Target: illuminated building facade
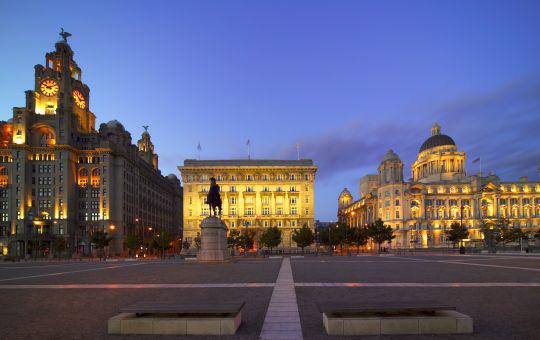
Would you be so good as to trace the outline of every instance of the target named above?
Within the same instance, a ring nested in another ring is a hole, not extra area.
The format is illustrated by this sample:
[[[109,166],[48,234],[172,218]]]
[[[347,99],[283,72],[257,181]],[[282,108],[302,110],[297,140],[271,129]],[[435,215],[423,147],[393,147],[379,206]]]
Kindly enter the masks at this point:
[[[248,229],[259,232],[264,228],[276,226],[282,230],[282,247],[296,246],[290,237],[293,230],[306,225],[314,230],[314,182],[317,169],[312,160],[184,160],[184,165],[179,167],[184,187],[184,239],[191,242],[200,231],[200,225],[203,219],[209,215],[209,209],[205,202],[211,177],[215,178],[220,186],[223,209],[222,219],[230,230],[237,229],[242,231]]]
[[[394,229],[396,237],[393,242],[394,247],[425,247],[446,245],[444,232],[454,222],[461,222],[468,227],[470,240],[481,240],[483,236],[480,230],[481,225],[486,222],[493,222],[500,218],[508,219],[510,226],[522,227],[525,232],[537,231],[540,225],[540,181],[532,181],[525,176],[514,182],[503,182],[494,173],[487,176],[477,175],[467,176],[465,167],[466,153],[459,150],[451,137],[443,134],[439,125],[435,124],[432,129],[432,135],[421,146],[417,159],[412,166],[413,179],[403,180],[403,164],[398,155],[391,150],[385,155],[378,168],[378,174],[364,176],[360,181],[360,199],[354,201],[350,191],[344,188],[338,199],[338,220],[353,226],[359,226],[371,223],[379,218]]]
[[[175,175],[162,176],[158,168],[158,159],[148,132],[144,131],[137,145],[132,144],[131,136],[118,121],[113,120],[95,129],[95,116],[90,110],[90,89],[82,80],[82,72],[73,58],[73,51],[65,39],[56,43],[55,51],[45,54],[45,66],[36,64],[34,89],[26,92],[26,107],[14,107],[11,121],[0,123],[0,248],[3,254],[10,253],[17,256],[25,256],[39,249],[51,249],[52,241],[58,237],[63,237],[67,242],[69,253],[90,253],[91,234],[97,230],[105,230],[113,237],[109,249],[111,254],[123,254],[123,242],[127,234],[139,232],[138,228],[151,225],[155,231],[166,230],[177,236],[180,232],[182,195],[180,182]]]

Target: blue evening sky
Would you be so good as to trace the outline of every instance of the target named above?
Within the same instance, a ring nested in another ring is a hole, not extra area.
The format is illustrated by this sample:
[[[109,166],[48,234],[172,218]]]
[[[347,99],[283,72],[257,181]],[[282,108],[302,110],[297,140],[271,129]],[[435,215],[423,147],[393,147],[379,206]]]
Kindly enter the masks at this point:
[[[199,140],[203,149],[201,157],[208,159],[246,158],[246,139],[252,140],[252,158],[296,158],[295,144],[300,142],[302,158],[312,158],[319,169],[316,185],[316,219],[335,220],[338,194],[346,185],[358,199],[359,177],[374,172],[389,147],[400,155],[405,164],[405,176],[409,179],[411,163],[436,120],[467,154],[469,174],[478,172],[478,165],[470,161],[481,156],[484,171],[493,171],[504,180],[513,180],[526,175],[537,180],[540,160],[540,1],[232,1],[0,1],[0,119],[10,119],[12,106],[24,106],[24,91],[33,87],[34,64],[44,63],[44,54],[54,49],[60,26],[73,34],[70,43],[83,73],[83,81],[91,87],[90,105],[99,123],[119,119],[137,141],[144,125],[149,125],[163,174],[178,173],[176,168],[187,158],[196,158]]]

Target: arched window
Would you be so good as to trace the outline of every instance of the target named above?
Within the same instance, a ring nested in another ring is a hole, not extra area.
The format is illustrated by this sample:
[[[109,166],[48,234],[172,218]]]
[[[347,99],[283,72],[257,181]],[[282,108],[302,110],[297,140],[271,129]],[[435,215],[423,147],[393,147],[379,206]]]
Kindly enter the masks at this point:
[[[94,186],[99,186],[100,184],[100,170],[97,168],[93,168],[91,172],[91,185]]]
[[[8,170],[6,167],[2,167],[1,169],[0,167],[0,186],[7,186],[8,184]]]
[[[88,183],[88,170],[85,168],[81,168],[79,171],[79,175],[78,182],[79,186],[86,186]]]

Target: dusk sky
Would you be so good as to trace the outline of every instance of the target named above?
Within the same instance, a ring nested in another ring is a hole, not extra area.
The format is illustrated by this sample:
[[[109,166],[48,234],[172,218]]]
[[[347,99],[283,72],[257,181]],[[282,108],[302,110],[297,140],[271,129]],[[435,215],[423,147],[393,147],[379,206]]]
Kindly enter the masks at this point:
[[[177,167],[187,158],[197,158],[197,143],[202,145],[201,159],[247,158],[246,140],[250,138],[252,159],[296,158],[295,143],[301,143],[301,158],[311,158],[319,168],[316,184],[316,218],[325,221],[336,220],[337,196],[347,186],[358,200],[360,176],[376,172],[380,161],[388,149],[393,149],[405,164],[405,179],[410,177],[410,167],[435,121],[441,124],[442,132],[452,136],[460,150],[467,152],[467,170],[470,175],[480,170],[471,160],[481,156],[483,172],[493,171],[504,180],[513,180],[525,175],[537,181],[540,162],[540,1],[123,1],[27,1],[0,1],[0,120],[10,119],[13,106],[24,106],[24,90],[33,89],[34,64],[44,64],[45,53],[53,50],[61,27],[73,34],[69,41],[82,72],[83,81],[91,88],[90,106],[99,124],[114,119],[120,120],[137,141],[144,125],[148,125],[159,157],[161,172],[178,174]]]

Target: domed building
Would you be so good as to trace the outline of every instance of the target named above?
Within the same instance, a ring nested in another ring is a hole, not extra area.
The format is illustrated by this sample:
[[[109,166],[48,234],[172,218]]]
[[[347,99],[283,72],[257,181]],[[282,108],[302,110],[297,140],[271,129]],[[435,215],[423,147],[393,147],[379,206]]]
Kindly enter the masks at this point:
[[[347,188],[344,188],[340,194],[338,202],[340,208],[345,207],[349,205],[352,203],[353,197],[350,192]]]
[[[494,174],[484,175],[480,173],[467,177],[465,164],[466,153],[459,150],[453,138],[441,133],[441,126],[435,123],[431,129],[431,135],[421,144],[417,158],[411,167],[412,178],[405,181],[403,175],[403,164],[400,158],[393,150],[389,150],[383,157],[378,167],[378,173],[363,176],[360,180],[360,198],[353,202],[349,191],[343,191],[339,197],[338,218],[340,222],[355,226],[362,226],[380,219],[386,224],[392,227],[396,236],[392,243],[393,247],[405,248],[414,247],[448,247],[444,231],[450,228],[452,223],[461,223],[469,229],[469,242],[473,245],[481,245],[483,237],[480,227],[485,223],[495,223],[503,218],[512,226],[521,228],[527,233],[537,232],[540,226],[540,182],[523,177],[513,182],[503,182]]]

